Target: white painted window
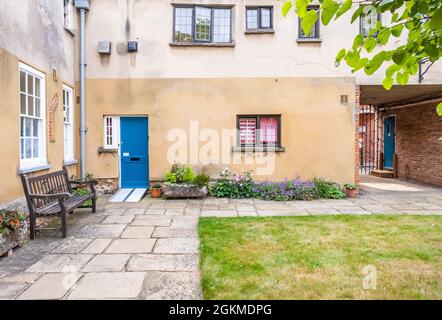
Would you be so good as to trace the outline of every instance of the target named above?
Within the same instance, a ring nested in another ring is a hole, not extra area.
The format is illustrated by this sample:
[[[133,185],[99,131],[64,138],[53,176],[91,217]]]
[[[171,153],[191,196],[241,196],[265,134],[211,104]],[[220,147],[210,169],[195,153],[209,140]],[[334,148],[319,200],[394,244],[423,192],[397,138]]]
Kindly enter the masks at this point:
[[[46,153],[46,139],[45,116],[45,75],[27,65],[20,63],[19,69],[20,75],[20,169],[24,169],[41,166],[47,164]]]
[[[73,29],[73,0],[63,0],[64,12],[64,28],[71,30]]]
[[[73,96],[73,89],[63,84],[63,102],[64,124],[64,161],[66,162],[74,160],[74,141],[73,128],[74,124],[73,119],[74,119]]]
[[[120,128],[119,130],[120,125],[120,121],[119,117],[111,116],[105,116],[104,119],[104,148],[107,149],[117,149],[119,146],[119,142],[120,138],[119,136]]]

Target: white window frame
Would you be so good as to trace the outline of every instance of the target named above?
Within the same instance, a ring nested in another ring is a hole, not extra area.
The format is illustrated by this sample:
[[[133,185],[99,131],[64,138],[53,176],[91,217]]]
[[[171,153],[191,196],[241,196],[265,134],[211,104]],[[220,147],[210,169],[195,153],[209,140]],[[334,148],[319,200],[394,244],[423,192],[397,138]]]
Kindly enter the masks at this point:
[[[20,170],[25,170],[43,166],[47,166],[46,143],[46,78],[45,74],[21,62],[19,64],[19,81],[18,85],[19,87],[19,103],[18,107],[19,117],[19,131],[21,128],[21,118],[20,93],[21,95],[20,86],[20,71],[33,76],[40,79],[40,118],[42,122],[42,127],[39,133],[39,153],[39,157],[35,158],[22,159],[20,154]],[[21,155],[21,142],[19,139],[20,153]],[[27,80],[26,85],[27,87]]]
[[[120,117],[116,116],[104,116],[103,127],[103,148],[106,149],[114,150],[119,148],[120,138]],[[111,122],[112,129],[112,133],[110,136],[107,131],[108,127],[108,119],[110,119],[112,123]],[[111,137],[111,142],[107,139]]]
[[[70,162],[75,161],[74,152],[74,119],[75,115],[74,114],[73,95],[73,91],[72,87],[66,86],[68,85],[63,84],[63,109],[69,108],[69,121],[66,121],[65,116],[65,112],[63,112],[64,118],[64,162]],[[68,101],[65,101],[65,92],[69,93]],[[66,145],[66,140],[68,140],[69,146]],[[66,136],[68,133],[69,137]]]
[[[65,29],[71,31],[73,28],[73,15],[74,11],[72,10],[74,9],[72,0],[62,0],[63,2],[63,25]]]

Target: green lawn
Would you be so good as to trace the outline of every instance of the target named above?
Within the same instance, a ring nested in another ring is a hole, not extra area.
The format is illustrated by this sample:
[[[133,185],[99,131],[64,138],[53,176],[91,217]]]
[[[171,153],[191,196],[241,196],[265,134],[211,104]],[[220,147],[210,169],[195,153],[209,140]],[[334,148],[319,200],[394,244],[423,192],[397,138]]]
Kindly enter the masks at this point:
[[[275,217],[263,218],[200,218],[199,229],[201,244],[201,273],[204,299],[442,299],[442,216],[393,216],[389,215],[361,216],[344,216]],[[375,265],[377,273],[376,289],[363,289],[363,268],[368,265]]]

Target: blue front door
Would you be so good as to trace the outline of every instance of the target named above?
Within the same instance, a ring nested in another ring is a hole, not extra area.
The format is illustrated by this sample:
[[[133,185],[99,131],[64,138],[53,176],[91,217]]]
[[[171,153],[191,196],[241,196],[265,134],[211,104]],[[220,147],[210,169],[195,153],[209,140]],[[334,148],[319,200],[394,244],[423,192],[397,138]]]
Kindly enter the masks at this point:
[[[393,167],[393,159],[395,151],[395,117],[391,116],[392,117],[385,117],[384,120],[384,167],[388,169],[392,169]]]
[[[120,134],[121,138],[120,145],[121,173],[121,188],[147,188],[149,183],[148,143],[148,117],[120,117]]]

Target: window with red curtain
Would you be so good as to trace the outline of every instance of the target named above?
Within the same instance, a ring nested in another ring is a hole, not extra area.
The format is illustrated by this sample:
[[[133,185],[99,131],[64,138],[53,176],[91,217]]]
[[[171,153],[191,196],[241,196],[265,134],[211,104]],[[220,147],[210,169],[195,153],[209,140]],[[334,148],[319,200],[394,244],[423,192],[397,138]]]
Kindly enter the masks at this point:
[[[246,116],[238,116],[239,143],[243,146],[246,145],[279,145],[280,133],[280,116],[268,116],[248,115]]]
[[[259,120],[259,137],[260,143],[265,144],[273,144],[273,145],[277,144],[278,140],[278,119],[275,117],[261,117]]]

